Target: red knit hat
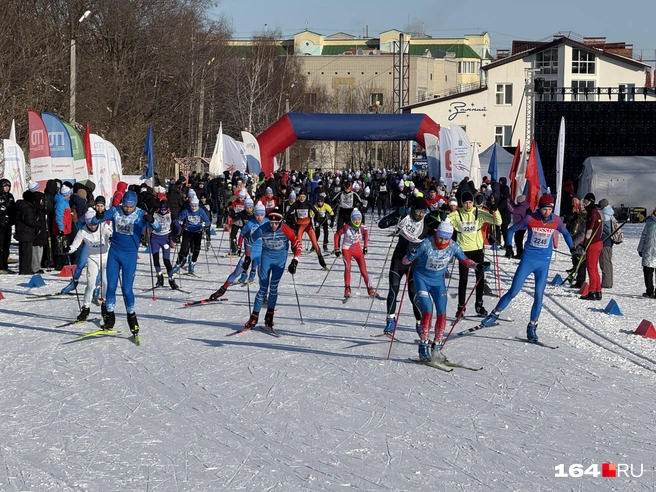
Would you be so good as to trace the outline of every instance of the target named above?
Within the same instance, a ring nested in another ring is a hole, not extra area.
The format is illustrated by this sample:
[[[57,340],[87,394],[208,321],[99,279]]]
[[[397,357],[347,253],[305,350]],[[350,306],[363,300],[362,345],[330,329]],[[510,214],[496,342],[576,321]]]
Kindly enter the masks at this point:
[[[540,197],[539,201],[538,208],[542,208],[549,207],[553,208],[554,206],[554,200],[552,196],[548,194],[545,194]]]

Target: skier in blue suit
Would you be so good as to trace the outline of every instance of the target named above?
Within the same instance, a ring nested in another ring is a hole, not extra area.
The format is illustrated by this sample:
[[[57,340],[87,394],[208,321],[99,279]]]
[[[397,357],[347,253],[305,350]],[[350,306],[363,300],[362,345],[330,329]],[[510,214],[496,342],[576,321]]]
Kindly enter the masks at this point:
[[[143,228],[147,226],[157,232],[161,231],[161,225],[155,221],[153,216],[142,209],[136,208],[137,202],[137,193],[128,190],[123,196],[121,206],[112,207],[104,212],[96,212],[96,218],[89,223],[96,225],[107,220],[112,221],[113,229],[113,238],[109,251],[106,269],[107,279],[107,292],[103,310],[104,329],[113,329],[115,322],[116,291],[119,279],[119,272],[122,271],[122,291],[127,313],[128,324],[133,335],[137,335],[139,331],[138,321],[135,312],[135,300],[133,290],[133,283],[136,270],[138,249]]]

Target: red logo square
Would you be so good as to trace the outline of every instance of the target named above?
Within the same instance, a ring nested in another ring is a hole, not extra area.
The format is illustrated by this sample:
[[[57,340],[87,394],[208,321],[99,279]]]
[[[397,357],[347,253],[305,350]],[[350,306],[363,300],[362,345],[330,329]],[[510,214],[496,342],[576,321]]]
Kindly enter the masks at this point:
[[[618,475],[617,474],[616,464],[610,463],[603,463],[602,466],[602,477],[609,478],[614,478]]]

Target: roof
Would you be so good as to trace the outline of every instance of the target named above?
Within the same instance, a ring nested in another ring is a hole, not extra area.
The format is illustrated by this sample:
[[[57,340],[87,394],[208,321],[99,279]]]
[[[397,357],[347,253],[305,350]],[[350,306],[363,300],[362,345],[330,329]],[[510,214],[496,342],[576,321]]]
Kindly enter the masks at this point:
[[[232,53],[238,56],[245,57],[250,56],[253,52],[254,45],[229,45],[228,50]],[[276,55],[288,55],[287,50],[282,46],[277,44],[275,47],[276,51]]]
[[[502,59],[482,67],[483,70],[488,70],[523,58],[554,47],[564,44],[598,54],[620,62],[642,68],[648,66],[635,60],[606,51],[594,48],[583,43],[578,42],[566,37],[559,37],[551,41],[531,48],[527,50]]]
[[[443,97],[429,99],[411,104],[403,106],[403,112],[409,111],[413,109],[437,103],[454,99],[460,98],[482,92],[488,89],[487,85],[482,87],[474,89]]]
[[[359,41],[351,44],[329,45],[323,45],[321,55],[341,55],[346,52],[350,51],[355,48],[366,49],[379,49],[379,43],[377,39],[368,39],[366,40],[357,40]]]
[[[409,55],[423,55],[427,49],[432,53],[436,52],[438,50],[455,53],[455,58],[471,58],[480,59],[480,57],[469,45],[463,44],[416,44],[411,42],[409,46]]]

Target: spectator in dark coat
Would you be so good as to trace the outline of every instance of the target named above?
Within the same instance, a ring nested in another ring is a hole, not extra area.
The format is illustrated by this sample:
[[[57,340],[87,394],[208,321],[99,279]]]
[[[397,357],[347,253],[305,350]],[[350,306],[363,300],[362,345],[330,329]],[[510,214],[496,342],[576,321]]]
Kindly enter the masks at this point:
[[[180,185],[174,184],[170,184],[169,189],[167,193],[167,199],[169,203],[169,208],[171,212],[171,219],[176,220],[181,211],[185,201],[180,189],[181,183]]]
[[[15,238],[19,244],[19,274],[24,275],[30,275],[32,272],[32,249],[36,231],[38,224],[37,224],[34,192],[28,190],[23,193],[23,199],[16,201],[16,215]]]
[[[512,223],[514,224],[522,220],[527,213],[529,213],[529,204],[526,199],[525,195],[519,195],[515,203],[510,200],[507,201],[508,208],[512,213]],[[515,232],[514,239],[517,252],[513,257],[513,250],[512,245],[506,245],[506,257],[509,258],[521,259],[523,254],[523,246],[525,230],[519,230]]]
[[[34,199],[36,215],[36,221],[38,226],[35,232],[35,237],[32,250],[32,269],[33,273],[43,273],[42,264],[42,256],[48,245],[49,232],[45,209],[45,195],[41,192],[34,192]]]
[[[502,218],[501,232],[504,243],[505,243],[507,230],[512,220],[512,213],[508,206],[508,202],[510,199],[510,189],[507,183],[507,178],[502,176],[499,180],[499,195],[498,208]],[[508,244],[504,244],[504,246],[508,246]]]

